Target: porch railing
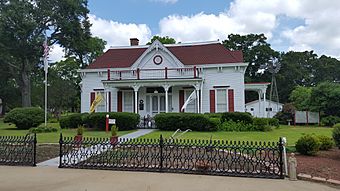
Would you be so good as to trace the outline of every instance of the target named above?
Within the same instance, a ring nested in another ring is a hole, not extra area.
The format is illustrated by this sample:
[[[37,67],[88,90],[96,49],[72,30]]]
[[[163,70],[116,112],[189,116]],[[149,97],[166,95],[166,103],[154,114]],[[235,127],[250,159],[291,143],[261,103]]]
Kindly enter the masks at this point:
[[[180,68],[167,68],[167,67],[159,69],[140,69],[138,68],[134,70],[112,70],[108,69],[107,72],[107,80],[133,80],[154,79],[178,79],[178,78],[182,79],[199,78],[201,74],[202,70],[201,68],[197,68],[195,65],[194,67]]]

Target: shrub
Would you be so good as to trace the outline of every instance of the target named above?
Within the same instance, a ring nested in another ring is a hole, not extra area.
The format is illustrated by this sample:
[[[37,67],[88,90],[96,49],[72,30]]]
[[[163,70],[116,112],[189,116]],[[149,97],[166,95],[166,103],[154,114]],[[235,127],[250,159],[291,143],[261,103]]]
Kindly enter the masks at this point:
[[[160,113],[162,114],[157,114],[155,117],[155,122],[158,129],[165,130],[174,131],[178,129],[185,130],[190,129],[194,131],[216,131],[218,127],[214,125],[214,122],[210,121],[208,117],[207,116],[203,114],[191,113]]]
[[[221,119],[219,118],[209,118],[210,127],[213,129],[216,129],[216,131],[221,124]]]
[[[118,128],[115,124],[111,126],[111,136],[117,136],[118,130]]]
[[[60,126],[62,129],[67,128],[74,128],[74,129],[78,127],[78,126],[83,124],[82,119],[82,114],[78,113],[74,114],[73,114],[66,116],[64,116],[60,118]]]
[[[58,132],[59,130],[59,128],[55,127],[50,127],[46,126],[48,127],[42,126],[38,126],[40,127],[32,128],[29,129],[29,133],[45,133],[54,132]]]
[[[320,150],[328,150],[332,148],[334,144],[334,142],[332,138],[326,136],[320,135],[316,137],[319,139],[319,140],[321,144],[320,146]]]
[[[328,117],[324,117],[321,119],[321,123],[326,126],[330,126],[330,127],[336,124],[336,123],[340,123],[340,117],[334,116],[326,116]]]
[[[221,119],[222,113],[205,113],[203,114],[209,118],[217,118]]]
[[[332,136],[335,142],[336,146],[338,146],[339,150],[340,148],[340,123],[335,124],[333,127],[334,128],[332,134]]]
[[[257,131],[271,131],[272,129],[269,123],[269,118],[254,118],[253,121],[254,129]]]
[[[299,138],[295,146],[297,151],[301,154],[306,155],[317,155],[315,154],[319,151],[321,144],[318,138],[314,136],[310,135],[306,135],[300,138]]]
[[[221,120],[222,123],[226,121],[243,122],[245,124],[251,124],[253,121],[253,119],[250,113],[244,112],[224,112],[226,113],[222,113]]]
[[[12,123],[16,125],[17,128],[22,129],[28,129],[32,127],[36,127],[40,125],[40,124],[44,122],[44,112],[41,108],[33,107],[29,107],[25,108],[16,108],[12,110],[8,113],[5,116],[4,122],[8,123]]]
[[[109,118],[114,119],[116,119],[116,123],[117,127],[121,130],[127,130],[136,129],[136,128],[140,121],[140,117],[138,114],[125,112],[112,112],[108,113],[100,112],[98,113],[94,113],[87,115],[89,116],[84,115],[84,119],[88,120],[86,121],[88,122],[84,124],[92,128],[100,129],[104,130],[106,125],[106,115],[109,114]]]
[[[254,126],[251,124],[245,124],[242,122],[236,122],[229,120],[231,121],[226,121],[219,125],[219,130],[224,131],[254,131]]]
[[[268,122],[269,125],[274,127],[279,128],[280,124],[278,119],[274,118],[267,118]]]
[[[84,126],[80,125],[77,127],[77,135],[83,135],[85,129]]]
[[[293,120],[293,115],[291,113],[283,112],[278,112],[273,118],[278,120],[280,125],[281,124],[287,125],[289,120],[292,124]]]

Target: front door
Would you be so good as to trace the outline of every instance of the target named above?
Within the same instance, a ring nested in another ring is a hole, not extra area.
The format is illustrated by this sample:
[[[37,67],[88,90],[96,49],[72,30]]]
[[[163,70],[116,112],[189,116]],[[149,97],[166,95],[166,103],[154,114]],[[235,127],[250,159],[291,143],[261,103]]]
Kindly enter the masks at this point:
[[[151,94],[146,96],[146,110],[149,115],[154,116],[159,113],[163,113],[166,111],[165,102],[165,94],[161,93],[157,93],[159,94]],[[169,108],[169,112],[171,112],[171,95],[169,95]]]

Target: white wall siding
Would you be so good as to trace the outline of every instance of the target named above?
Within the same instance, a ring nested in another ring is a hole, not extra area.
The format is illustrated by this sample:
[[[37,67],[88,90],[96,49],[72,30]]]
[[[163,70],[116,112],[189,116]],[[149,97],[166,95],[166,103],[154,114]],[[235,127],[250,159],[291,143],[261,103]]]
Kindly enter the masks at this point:
[[[203,97],[203,113],[210,112],[210,90],[214,90],[213,86],[231,86],[227,89],[233,89],[234,91],[234,109],[235,111],[244,112],[245,110],[245,106],[244,83],[244,74],[242,70],[235,70],[235,67],[227,67],[229,68],[224,68],[218,72],[217,68],[212,68],[204,69],[204,74]]]
[[[103,85],[101,81],[102,80],[106,80],[107,78],[107,72],[102,72],[100,73],[96,72],[92,72],[90,73],[86,73],[86,74],[82,79],[82,83],[81,102],[81,113],[88,112],[89,112],[90,104],[90,93],[95,91],[93,90],[95,89],[104,89]]]

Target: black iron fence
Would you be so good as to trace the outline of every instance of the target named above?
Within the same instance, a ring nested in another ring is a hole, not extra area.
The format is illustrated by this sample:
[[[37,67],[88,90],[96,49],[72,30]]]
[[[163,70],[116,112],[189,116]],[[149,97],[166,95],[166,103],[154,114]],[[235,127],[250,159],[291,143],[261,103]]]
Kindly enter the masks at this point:
[[[181,140],[163,139],[162,136],[158,139],[121,139],[117,142],[113,142],[108,139],[96,139],[86,138],[78,142],[69,137],[64,139],[61,134],[60,141],[60,168],[76,168],[99,169],[125,170],[140,171],[167,172],[192,173],[199,174],[221,175],[255,177],[272,178],[283,178],[283,161],[282,157],[283,147],[281,139],[277,142],[247,142],[200,140]]]
[[[0,165],[7,165],[28,166],[36,166],[36,142],[37,144],[36,134],[28,134],[25,136],[0,136]]]

